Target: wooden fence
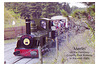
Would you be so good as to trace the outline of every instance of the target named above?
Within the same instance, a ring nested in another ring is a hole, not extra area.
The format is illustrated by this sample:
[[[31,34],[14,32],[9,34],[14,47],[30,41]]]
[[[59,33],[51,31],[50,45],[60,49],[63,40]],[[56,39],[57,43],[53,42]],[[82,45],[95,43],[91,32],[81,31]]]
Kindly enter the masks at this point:
[[[19,35],[25,34],[26,32],[26,27],[24,26],[20,26],[18,27],[5,28],[4,31],[4,38],[5,40],[15,38]]]

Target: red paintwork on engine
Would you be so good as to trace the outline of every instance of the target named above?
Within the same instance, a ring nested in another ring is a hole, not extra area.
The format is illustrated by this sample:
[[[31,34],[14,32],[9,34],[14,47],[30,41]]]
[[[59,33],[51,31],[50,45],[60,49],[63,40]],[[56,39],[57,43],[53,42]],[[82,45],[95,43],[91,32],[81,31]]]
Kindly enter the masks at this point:
[[[23,36],[21,37],[23,38],[27,38],[25,37],[31,38],[31,36],[25,35]]]
[[[23,56],[27,57],[31,57],[31,56],[30,52],[32,51],[36,51],[37,53],[37,55],[34,57],[38,57],[38,53],[38,49],[15,49],[15,53],[16,51],[20,51],[20,55]]]

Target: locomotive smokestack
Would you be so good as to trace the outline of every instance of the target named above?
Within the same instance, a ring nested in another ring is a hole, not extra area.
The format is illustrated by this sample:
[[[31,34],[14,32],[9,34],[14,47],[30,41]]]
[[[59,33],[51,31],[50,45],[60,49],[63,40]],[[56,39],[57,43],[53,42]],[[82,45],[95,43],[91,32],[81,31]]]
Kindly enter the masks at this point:
[[[26,34],[31,34],[30,23],[31,20],[30,19],[26,19]]]

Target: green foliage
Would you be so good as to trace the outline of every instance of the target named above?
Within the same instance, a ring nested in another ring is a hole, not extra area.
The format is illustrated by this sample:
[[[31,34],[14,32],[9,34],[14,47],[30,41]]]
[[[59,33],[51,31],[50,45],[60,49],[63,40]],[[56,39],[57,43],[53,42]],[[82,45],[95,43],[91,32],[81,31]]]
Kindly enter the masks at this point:
[[[74,17],[78,16],[78,14],[80,11],[78,9],[72,12],[74,13],[71,13],[71,16]]]
[[[20,13],[18,14],[14,14],[16,13],[12,10],[9,10],[9,13],[16,19],[18,19],[20,15]]]
[[[63,2],[63,4],[62,9],[64,9],[69,15],[71,13],[71,9],[68,3]]]
[[[13,17],[14,14],[6,9],[5,7],[4,10],[4,23],[7,25],[11,24],[11,21],[15,20],[14,15]]]
[[[12,10],[16,15],[17,16],[23,18],[23,19],[26,18],[30,17],[31,18],[42,18],[40,17],[44,18],[42,17],[49,18],[55,15],[61,15],[60,9],[61,11],[63,9],[68,12],[68,15],[71,11],[69,4],[67,4],[64,2],[65,3],[63,6],[63,3],[55,2],[5,2],[4,5],[8,10]]]
[[[94,43],[95,41],[95,32],[92,27],[91,27],[89,23],[85,22],[87,24],[88,28],[90,28],[91,33],[92,31],[92,38],[91,38]]]
[[[73,13],[71,13],[71,16],[75,18],[81,19],[82,18],[87,18],[88,16],[87,12],[84,10],[75,9],[77,10],[73,11]]]
[[[11,39],[9,40],[4,40],[4,44],[13,43],[11,42],[16,42],[16,39]]]
[[[68,13],[63,9],[62,8],[61,13],[65,18],[66,16],[69,21]]]
[[[55,63],[53,64],[57,63],[57,59],[54,59],[54,62],[51,64]]]
[[[13,27],[17,26],[21,26],[26,25],[22,22],[24,22],[24,20],[19,18],[19,14],[15,14],[14,11],[10,10],[7,10],[5,7],[4,9],[4,28]],[[14,21],[17,23],[14,25],[12,25],[13,20]]]
[[[78,19],[86,17],[88,20],[88,16],[90,13],[91,16],[95,16],[95,5],[93,5],[88,8],[86,9],[88,10],[81,10],[77,9],[71,13],[71,16],[75,17],[73,18],[78,18]]]
[[[68,13],[63,9],[62,8],[61,12],[64,17],[68,17]]]
[[[71,12],[75,11],[75,10],[79,8],[75,6],[72,6],[71,8]]]
[[[87,10],[87,11],[91,16],[95,16],[95,5],[90,6]]]
[[[71,13],[71,17],[72,16],[75,18],[79,18],[77,19],[83,18],[84,18],[84,17],[88,19],[88,15],[90,14],[93,18],[95,15],[95,5],[93,5],[88,8],[86,9],[88,10],[81,10],[77,9]]]

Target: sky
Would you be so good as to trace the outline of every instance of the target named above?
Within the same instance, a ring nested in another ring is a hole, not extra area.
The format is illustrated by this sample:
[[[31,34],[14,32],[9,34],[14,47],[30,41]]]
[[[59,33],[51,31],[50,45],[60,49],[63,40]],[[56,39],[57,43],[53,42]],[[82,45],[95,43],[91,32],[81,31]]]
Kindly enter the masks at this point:
[[[83,8],[87,6],[79,2],[68,2],[70,6],[70,7],[75,6],[80,7],[78,8]]]

